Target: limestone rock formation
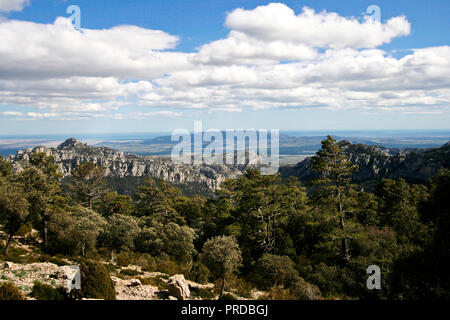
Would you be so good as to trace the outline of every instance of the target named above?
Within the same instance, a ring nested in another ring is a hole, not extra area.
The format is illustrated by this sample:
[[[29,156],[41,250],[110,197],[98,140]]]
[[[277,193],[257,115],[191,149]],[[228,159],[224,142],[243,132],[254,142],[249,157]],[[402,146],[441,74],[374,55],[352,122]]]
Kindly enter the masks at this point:
[[[122,178],[128,176],[139,177],[148,176],[156,178],[163,179],[175,184],[192,183],[197,183],[213,191],[217,190],[222,182],[230,178],[234,178],[239,176],[246,170],[245,166],[211,165],[201,164],[197,165],[181,164],[177,164],[171,161],[169,157],[149,156],[141,156],[130,154],[104,147],[93,147],[71,138],[67,140],[56,148],[37,147],[23,151],[18,151],[16,155],[8,158],[11,163],[15,172],[21,171],[28,166],[33,153],[38,152],[42,152],[52,156],[58,166],[59,171],[66,177],[70,175],[71,171],[78,165],[85,162],[93,162],[106,168],[105,176],[118,177]]]
[[[156,300],[157,296],[158,288],[150,285],[143,285],[139,279],[134,279],[126,280],[111,276],[111,278],[115,286],[117,300]]]
[[[22,288],[25,294],[30,292],[35,280],[37,280],[43,283],[57,287],[63,287],[68,293],[72,288],[71,283],[76,273],[76,269],[69,265],[63,266],[59,266],[48,262],[42,263],[22,264],[18,264],[10,262],[4,262],[0,268],[0,273],[3,277],[1,278],[6,280],[0,280],[0,283],[7,281],[13,282],[17,287]]]
[[[169,294],[179,299],[180,300],[185,300],[189,298],[190,297],[190,293],[189,286],[185,279],[183,275],[175,275],[171,277],[170,277],[168,282]]]

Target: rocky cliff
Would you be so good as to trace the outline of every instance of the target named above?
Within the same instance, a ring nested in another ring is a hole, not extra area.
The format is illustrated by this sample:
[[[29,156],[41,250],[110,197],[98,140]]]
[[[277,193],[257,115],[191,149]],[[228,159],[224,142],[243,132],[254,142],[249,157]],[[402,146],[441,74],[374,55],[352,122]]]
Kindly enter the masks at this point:
[[[339,142],[340,147],[353,163],[357,165],[359,169],[355,173],[353,177],[353,181],[371,188],[382,178],[391,179],[402,178],[411,183],[421,183],[425,182],[436,174],[442,168],[450,168],[450,142],[439,148],[426,150],[408,150],[390,149],[380,146],[370,146],[362,144],[353,144],[346,140]],[[296,165],[283,167],[280,170],[283,177],[293,176],[297,177],[302,181],[308,181],[316,176],[312,169],[313,158],[308,158]]]
[[[29,161],[33,153],[38,152],[42,152],[52,156],[64,177],[69,176],[72,170],[81,163],[88,162],[93,162],[106,168],[106,176],[123,178],[128,176],[139,177],[148,176],[156,178],[163,179],[175,184],[192,183],[197,183],[213,191],[219,188],[220,184],[226,179],[236,177],[242,174],[246,166],[208,165],[197,165],[175,164],[168,157],[148,156],[139,156],[125,153],[105,147],[93,147],[71,138],[67,140],[56,148],[37,147],[23,151],[19,151],[15,156],[11,156],[7,159],[11,162],[15,172],[20,171],[24,168],[29,165]]]
[[[166,180],[175,184],[182,184],[191,183],[198,184],[212,191],[217,190],[223,181],[230,178],[235,178],[243,174],[248,167],[244,165],[237,166],[223,165],[199,165],[175,164],[168,157],[154,156],[141,156],[125,153],[105,147],[93,147],[73,139],[68,139],[56,148],[38,147],[19,152],[15,155],[8,158],[16,172],[29,165],[30,158],[34,152],[43,152],[54,157],[56,163],[63,176],[69,176],[72,170],[82,162],[93,162],[106,168],[106,176],[119,178],[128,177],[143,177],[148,176]],[[359,169],[353,176],[353,181],[371,189],[382,178],[393,179],[402,178],[412,183],[422,183],[432,177],[442,168],[450,168],[450,142],[439,148],[423,150],[410,150],[390,149],[380,146],[372,146],[361,144],[354,144],[344,139],[338,144],[353,163],[358,165]],[[312,171],[313,158],[308,158],[296,165],[281,167],[280,172],[283,177],[296,176],[302,181],[307,181],[316,176]]]

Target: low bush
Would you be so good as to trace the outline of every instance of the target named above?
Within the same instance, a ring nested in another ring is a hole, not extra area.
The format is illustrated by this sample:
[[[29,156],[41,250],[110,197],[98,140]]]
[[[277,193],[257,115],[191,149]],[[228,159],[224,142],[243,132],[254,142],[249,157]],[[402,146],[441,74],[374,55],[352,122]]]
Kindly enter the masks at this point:
[[[158,272],[165,273],[169,275],[179,274],[183,274],[187,278],[189,278],[190,272],[190,266],[184,266],[177,263],[172,260],[166,255],[161,255],[163,256],[152,258],[150,263],[142,268],[142,271],[153,272]]]
[[[269,254],[264,254],[256,263],[254,272],[252,276],[253,280],[257,287],[264,290],[268,290],[273,287],[282,286],[287,288],[294,284],[299,277],[299,273],[295,270],[293,261],[287,256],[281,256]]]
[[[297,297],[293,294],[292,294],[290,290],[287,289],[282,286],[275,286],[270,289],[267,293],[259,298],[259,300],[297,300]]]
[[[248,298],[250,299],[253,288],[252,284],[237,276],[233,274],[228,277],[226,284],[226,289],[236,294],[241,297]]]
[[[130,252],[121,252],[116,256],[116,260],[115,260],[118,266],[125,267],[130,266],[128,265],[132,264],[132,255],[134,255]]]
[[[307,282],[302,278],[299,277],[291,286],[290,288],[290,292],[299,300],[317,300],[321,298],[321,293],[320,289],[316,286]]]
[[[114,264],[108,263],[103,265],[106,267],[106,268],[110,273],[115,272],[116,272],[117,268]]]
[[[116,296],[114,283],[112,281],[109,273],[106,267],[100,263],[87,260],[80,263],[81,277],[81,293],[82,297],[87,298],[101,299],[108,300],[115,300]]]
[[[156,287],[160,290],[162,291],[164,290],[168,290],[168,286],[167,282],[165,282],[161,276],[156,276],[158,277],[140,278],[138,278],[144,286],[145,285],[150,285]]]
[[[59,266],[63,266],[69,264],[65,260],[61,258],[56,256],[52,256],[45,254],[38,256],[38,261],[41,262],[46,262],[55,264]]]
[[[6,282],[8,283],[1,284],[0,287],[0,300],[25,300],[24,296],[23,295],[19,289],[12,283],[10,282]]]
[[[35,281],[30,295],[38,300],[55,300],[59,301],[68,299],[68,297],[64,289],[62,288],[54,288],[53,286],[41,283],[39,281]]]
[[[127,251],[123,251],[116,255],[116,261],[117,265],[122,267],[126,267],[130,265],[147,266],[153,264],[155,260],[152,256],[146,253],[142,253]]]
[[[200,262],[195,262],[188,276],[188,279],[201,284],[204,284],[208,283],[209,279],[210,272],[208,268]]]
[[[11,246],[10,247],[9,251],[7,255],[3,254],[3,250],[0,251],[0,260],[3,261],[9,261],[15,263],[24,264],[36,262],[36,259],[31,255],[29,255],[27,251],[23,249]]]
[[[226,293],[222,295],[223,296],[218,299],[220,300],[237,300],[233,295],[229,293]]]
[[[26,223],[28,224],[23,224],[16,233],[16,236],[22,236],[22,237],[31,232],[32,228],[32,227],[31,223]]]
[[[143,273],[136,270],[130,269],[124,269],[120,271],[121,276],[122,275],[129,276],[135,276],[140,275]]]

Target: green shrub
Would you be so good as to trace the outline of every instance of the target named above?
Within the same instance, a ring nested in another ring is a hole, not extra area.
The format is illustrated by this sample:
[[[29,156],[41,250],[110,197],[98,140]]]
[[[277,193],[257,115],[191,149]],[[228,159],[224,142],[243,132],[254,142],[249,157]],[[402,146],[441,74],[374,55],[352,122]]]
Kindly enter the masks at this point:
[[[28,224],[23,224],[16,233],[16,236],[24,236],[32,230],[32,226],[31,223],[26,223]]]
[[[218,299],[220,300],[237,300],[233,295],[229,293],[224,293],[226,294],[223,294],[221,298]]]
[[[227,290],[231,291],[236,294],[242,297],[246,298],[250,298],[253,288],[252,284],[240,278],[235,275],[230,275],[227,282],[226,281],[226,286]]]
[[[21,248],[10,246],[10,247],[9,251],[7,255],[3,255],[3,249],[0,254],[0,260],[3,261],[9,261],[15,263],[24,264],[33,262],[35,262],[30,260],[31,258],[27,251]]]
[[[104,264],[104,265],[106,268],[110,273],[115,272],[116,272],[117,268],[114,264],[113,264],[107,263],[109,264]]]
[[[38,256],[38,261],[41,262],[46,262],[55,264],[59,266],[62,266],[67,265],[67,262],[61,258],[55,256],[51,256],[46,254]]]
[[[253,277],[255,283],[260,289],[267,290],[273,287],[280,285],[287,288],[294,284],[299,277],[299,273],[295,270],[293,261],[287,256],[281,256],[270,254],[265,254],[256,262],[255,270]]]
[[[20,290],[13,283],[9,282],[0,285],[0,300],[25,300],[25,299]]]
[[[142,253],[134,252],[133,259],[132,264],[133,262],[133,265],[141,266],[145,266],[151,264],[154,260],[154,259],[150,254],[146,253]]]
[[[132,264],[132,253],[130,252],[120,252],[116,257],[116,264],[122,267],[126,267],[131,264]]]
[[[63,288],[54,288],[53,286],[41,283],[39,281],[35,281],[30,295],[38,300],[55,300],[59,301],[68,299],[66,292]]]
[[[153,265],[149,265],[142,267],[142,271],[149,272],[155,272],[156,270],[155,266]]]
[[[20,271],[18,270],[13,271],[14,275],[19,278],[21,278],[27,274],[27,272],[22,269]]]
[[[156,287],[160,290],[162,291],[164,290],[168,290],[168,286],[167,282],[165,282],[161,276],[157,276],[157,277],[142,278],[138,278],[144,286],[145,285],[150,285]]]
[[[286,289],[282,286],[276,286],[271,288],[269,292],[259,298],[259,300],[297,300],[296,295],[292,294],[290,290]]]
[[[191,267],[187,266],[181,265],[171,260],[168,260],[164,259],[159,262],[158,270],[163,273],[165,273],[170,275],[179,274],[183,274],[186,278],[189,273]]]
[[[329,266],[322,262],[308,268],[303,268],[301,271],[303,276],[305,280],[318,286],[324,297],[331,297],[340,296],[345,290],[342,280],[343,276],[342,277],[343,271],[337,266]]]
[[[321,294],[320,289],[316,286],[309,283],[304,280],[304,279],[300,277],[291,285],[290,289],[291,293],[299,300],[317,300],[321,298]]]
[[[155,258],[154,258],[150,255],[146,253],[133,252],[129,251],[123,251],[116,255],[116,264],[122,267],[126,267],[130,265],[144,266],[155,265]]]
[[[101,247],[97,249],[97,255],[102,259],[109,261],[111,258],[110,250],[104,247]]]
[[[143,273],[132,269],[124,269],[120,271],[120,274],[127,276],[135,276],[140,275]]]
[[[201,284],[205,284],[208,283],[209,279],[210,272],[208,268],[200,262],[195,262],[188,276],[188,280],[189,279],[196,282]]]
[[[170,275],[179,274],[183,274],[187,278],[189,278],[190,271],[190,267],[181,265],[171,260],[169,256],[163,254],[159,257],[153,258],[149,260],[149,264],[143,267],[142,266],[142,271],[153,272],[158,272],[165,273]]]
[[[82,297],[87,298],[101,299],[108,300],[115,300],[116,296],[114,283],[112,281],[109,273],[107,269],[102,263],[96,262],[86,260],[82,262],[80,266],[81,274],[81,293]]]

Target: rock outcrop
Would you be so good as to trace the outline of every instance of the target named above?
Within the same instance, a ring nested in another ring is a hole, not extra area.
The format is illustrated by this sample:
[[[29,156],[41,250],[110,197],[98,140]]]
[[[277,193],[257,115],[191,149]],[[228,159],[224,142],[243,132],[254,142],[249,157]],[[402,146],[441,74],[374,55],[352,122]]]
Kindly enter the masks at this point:
[[[157,296],[158,288],[150,285],[143,285],[139,279],[134,279],[126,280],[122,279],[112,276],[111,278],[115,286],[117,300],[156,300]]]
[[[65,266],[59,266],[48,262],[42,263],[22,264],[18,264],[10,262],[4,262],[0,267],[0,273],[2,277],[0,283],[10,281],[26,293],[31,292],[35,279],[43,283],[57,287],[63,287],[68,293],[72,288],[72,280],[75,276],[77,269],[72,266],[67,265]]]
[[[85,162],[93,162],[106,168],[105,176],[118,177],[125,177],[129,176],[138,177],[148,176],[156,178],[163,179],[175,184],[192,183],[197,183],[213,191],[217,190],[222,182],[227,179],[239,176],[245,171],[245,166],[211,165],[201,164],[197,165],[181,164],[177,164],[171,161],[169,157],[149,156],[141,156],[130,154],[104,147],[93,147],[71,138],[67,140],[56,148],[37,147],[23,151],[18,151],[16,155],[8,158],[11,163],[15,172],[21,171],[28,166],[33,153],[40,152],[45,153],[53,157],[58,168],[64,177],[69,176],[72,170],[78,165]]]
[[[168,287],[169,293],[170,295],[175,297],[180,300],[185,300],[189,298],[190,297],[190,293],[189,286],[185,279],[183,275],[175,275],[171,277],[170,276],[168,283]]]

